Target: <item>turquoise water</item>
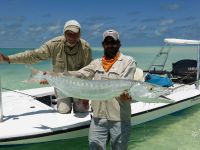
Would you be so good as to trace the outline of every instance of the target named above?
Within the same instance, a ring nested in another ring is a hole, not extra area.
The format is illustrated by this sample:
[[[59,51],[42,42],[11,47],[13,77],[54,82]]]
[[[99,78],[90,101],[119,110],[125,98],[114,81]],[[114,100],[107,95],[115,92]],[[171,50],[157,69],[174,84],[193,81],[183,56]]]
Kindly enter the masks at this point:
[[[188,109],[183,110],[177,113],[172,114],[144,124],[136,126],[132,128],[131,137],[129,143],[129,149],[140,150],[200,150],[200,105],[196,105]],[[25,65],[16,65],[0,64],[0,73],[2,78],[3,86],[4,87],[12,89],[25,89],[29,88],[40,87],[40,84],[28,84],[21,81],[27,79],[30,73],[28,69],[23,66]],[[53,150],[57,149],[62,150],[88,150],[88,144],[87,137],[83,137],[81,138],[58,141],[36,144],[27,145],[10,147],[0,147],[0,150],[39,150]],[[153,58],[158,51],[159,51],[160,47],[129,47],[125,48],[122,48],[122,52],[129,55],[133,56],[137,63],[140,68],[147,69]],[[196,58],[197,52],[190,47],[175,47],[169,57],[169,61],[167,64],[167,68],[171,69],[171,65],[169,62],[174,62],[186,58]],[[50,70],[51,66],[50,61],[47,61],[33,66],[42,70]],[[19,49],[0,49],[0,52],[11,54],[21,51],[23,51]],[[94,48],[93,54],[94,58],[100,57],[102,54],[102,48]]]
[[[13,89],[19,89],[19,90],[31,88],[40,87],[40,85],[38,84],[29,84],[22,82],[25,80],[29,77],[30,73],[30,71],[25,65],[11,64],[10,65],[6,64],[1,64],[0,67],[0,73],[3,83],[2,83],[4,87],[7,87]],[[144,69],[147,69],[152,60],[155,56],[155,55],[160,49],[160,47],[130,47],[122,48],[121,51],[125,54],[132,56],[137,62],[138,66]],[[171,62],[174,62],[181,59],[188,58],[197,58],[196,54],[197,54],[195,49],[191,47],[176,47],[173,49],[173,53],[170,53],[169,57],[169,61],[167,63],[167,68],[171,68]],[[32,66],[38,69],[43,70],[51,70],[51,61],[45,61],[47,62],[42,62],[38,64]],[[24,51],[26,49],[6,49],[0,48],[0,52],[1,52],[5,54],[14,54],[18,52]],[[93,58],[97,58],[102,56],[103,52],[102,48],[93,48]]]

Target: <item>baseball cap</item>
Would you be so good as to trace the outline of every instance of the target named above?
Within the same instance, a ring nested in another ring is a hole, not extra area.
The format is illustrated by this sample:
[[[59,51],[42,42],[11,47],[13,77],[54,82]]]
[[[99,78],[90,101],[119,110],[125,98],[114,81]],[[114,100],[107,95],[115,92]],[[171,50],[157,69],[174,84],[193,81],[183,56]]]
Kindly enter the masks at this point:
[[[105,38],[109,36],[113,38],[114,40],[118,40],[119,38],[119,33],[116,31],[112,29],[108,30],[106,30],[103,34],[103,40],[105,40]]]
[[[64,33],[68,30],[73,31],[71,32],[78,33],[80,31],[81,27],[78,21],[74,20],[70,20],[66,22],[64,26],[64,31],[63,29]]]

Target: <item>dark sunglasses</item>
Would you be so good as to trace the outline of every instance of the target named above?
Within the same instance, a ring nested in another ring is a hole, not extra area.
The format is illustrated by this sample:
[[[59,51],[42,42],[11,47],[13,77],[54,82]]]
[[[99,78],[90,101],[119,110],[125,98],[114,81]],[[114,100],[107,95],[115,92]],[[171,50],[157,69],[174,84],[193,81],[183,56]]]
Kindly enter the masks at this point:
[[[118,41],[117,41],[111,40],[113,41],[103,41],[102,44],[108,45],[112,44],[110,45],[114,45],[118,43]]]
[[[69,37],[76,37],[74,38],[79,37],[79,33],[67,32],[64,34]]]

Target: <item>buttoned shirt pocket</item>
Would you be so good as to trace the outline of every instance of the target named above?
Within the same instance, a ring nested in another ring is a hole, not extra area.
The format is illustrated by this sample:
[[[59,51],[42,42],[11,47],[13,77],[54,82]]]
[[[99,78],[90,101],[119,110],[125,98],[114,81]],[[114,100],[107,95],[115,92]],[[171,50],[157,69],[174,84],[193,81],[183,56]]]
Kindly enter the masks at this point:
[[[105,80],[103,78],[107,76],[105,74],[104,71],[99,70],[95,70],[94,80]]]

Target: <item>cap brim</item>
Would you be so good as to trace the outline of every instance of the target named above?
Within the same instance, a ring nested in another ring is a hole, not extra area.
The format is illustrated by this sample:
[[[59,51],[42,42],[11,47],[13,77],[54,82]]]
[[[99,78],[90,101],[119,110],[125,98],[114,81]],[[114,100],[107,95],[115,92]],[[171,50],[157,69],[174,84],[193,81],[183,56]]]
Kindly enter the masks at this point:
[[[118,38],[116,38],[116,37],[112,35],[108,35],[104,37],[103,36],[103,41],[108,37],[112,37],[116,42]]]
[[[76,27],[71,27],[73,26],[69,27],[66,27],[64,31],[64,32],[69,31],[71,31],[75,33],[78,33],[80,29]]]

